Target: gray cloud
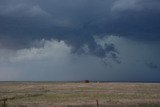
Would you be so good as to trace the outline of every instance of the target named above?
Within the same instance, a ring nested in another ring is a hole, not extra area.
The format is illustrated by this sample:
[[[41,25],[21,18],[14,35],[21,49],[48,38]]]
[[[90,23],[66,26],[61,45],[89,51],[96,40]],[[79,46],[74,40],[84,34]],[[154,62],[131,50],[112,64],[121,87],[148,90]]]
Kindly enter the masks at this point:
[[[160,1],[158,0],[83,0],[10,0],[0,0],[0,80],[81,80],[88,79],[92,80],[129,81],[159,81],[160,69],[159,67],[160,63],[159,59],[160,51]]]
[[[160,23],[160,1],[158,0],[100,0],[102,1],[96,0],[75,0],[77,1],[69,0],[51,0],[53,1],[47,0],[16,0],[12,1],[8,0],[1,0],[0,3],[0,43],[0,47],[14,50],[34,47],[35,41],[41,41],[42,39],[49,40],[53,39],[60,41],[62,40],[70,46],[72,47],[72,52],[80,54],[89,54],[104,58],[110,55],[115,60],[118,56],[118,51],[113,44],[106,43],[105,48],[97,44],[94,38],[95,34],[101,37],[112,34],[141,41],[153,41],[160,40]],[[87,53],[83,46],[87,46],[88,51]]]
[[[72,81],[90,79],[88,80],[107,81],[159,81],[160,71],[159,73],[160,68],[152,69],[145,65],[146,62],[151,62],[158,65],[160,64],[160,62],[158,58],[160,53],[158,45],[153,42],[149,43],[148,42],[144,43],[135,41],[121,37],[112,36],[101,38],[96,37],[96,43],[104,47],[106,43],[110,44],[114,44],[118,49],[120,53],[119,52],[119,57],[122,62],[119,64],[112,60],[112,57],[108,57],[105,62],[109,65],[107,67],[98,56],[88,54],[84,54],[80,55],[71,53],[72,48],[63,41],[47,40],[37,41],[37,45],[42,45],[44,46],[21,49],[16,51],[6,50],[0,50],[0,80],[32,80],[61,81],[65,81],[70,80]],[[87,46],[83,46],[86,53],[88,52]]]

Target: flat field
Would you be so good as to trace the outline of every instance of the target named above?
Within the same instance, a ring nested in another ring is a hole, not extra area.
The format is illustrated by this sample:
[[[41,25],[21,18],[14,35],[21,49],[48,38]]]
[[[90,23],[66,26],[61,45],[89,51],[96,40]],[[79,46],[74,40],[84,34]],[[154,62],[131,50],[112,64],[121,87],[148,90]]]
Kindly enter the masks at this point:
[[[0,107],[4,107],[4,103],[3,99],[7,99],[5,106],[8,107],[98,107],[150,107],[160,107],[160,83],[114,83],[110,82],[102,83],[78,83],[70,82],[72,83],[62,82],[0,82]]]

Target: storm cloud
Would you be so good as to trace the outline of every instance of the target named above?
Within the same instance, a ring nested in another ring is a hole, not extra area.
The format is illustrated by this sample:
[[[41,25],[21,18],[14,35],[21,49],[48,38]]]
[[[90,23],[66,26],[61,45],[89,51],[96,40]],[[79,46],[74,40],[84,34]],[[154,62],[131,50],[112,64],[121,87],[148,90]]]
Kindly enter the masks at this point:
[[[64,41],[58,41],[52,40],[48,41],[44,40],[40,41],[45,45],[42,47],[33,47],[29,49],[20,49],[15,53],[10,50],[0,50],[0,80],[20,80],[27,81],[25,80],[36,81],[79,81],[87,79],[95,81],[155,81],[159,81],[160,71],[159,73],[160,68],[155,68],[155,65],[158,66],[160,65],[160,62],[158,58],[160,53],[159,51],[160,47],[157,47],[157,44],[136,42],[125,38],[115,36],[111,36],[106,38],[100,39],[96,39],[98,44],[102,45],[102,46],[106,43],[114,44],[118,48],[120,53],[119,57],[122,62],[118,63],[114,61],[112,57],[107,57],[105,60],[105,65],[102,59],[96,56],[85,54],[75,54],[71,53],[72,48],[67,45]],[[149,65],[146,65],[146,62],[150,62]]]
[[[102,37],[111,34],[128,37],[133,39],[144,40],[155,40],[160,39],[159,35],[160,33],[159,29],[160,27],[160,11],[159,4],[160,6],[160,1],[156,0],[102,0],[101,1],[95,0],[92,1],[88,0],[75,0],[77,1],[69,0],[52,0],[54,1],[46,0],[45,2],[42,0],[16,0],[12,1],[8,0],[0,0],[0,33],[1,47],[16,49],[27,48],[32,46],[35,40],[39,40],[43,39],[50,40],[48,39],[64,40],[65,42],[73,47],[73,52],[84,51],[82,47],[87,44],[91,52],[90,53],[101,56],[105,56],[106,50],[96,44],[94,38],[95,35],[99,35]],[[115,46],[110,44],[107,46],[113,46],[112,49]],[[109,51],[113,51],[116,49],[108,50]]]
[[[47,51],[51,51],[47,48],[53,42],[62,45],[67,48],[58,47],[64,49],[69,49],[67,55],[79,56],[80,57],[84,56],[88,56],[90,60],[95,58],[99,58],[101,60],[102,64],[109,65],[109,62],[113,61],[120,65],[124,62],[127,62],[126,59],[135,60],[129,56],[125,54],[131,49],[127,48],[125,51],[121,51],[121,47],[126,47],[123,45],[116,45],[115,39],[111,42],[107,41],[103,43],[102,39],[107,38],[123,38],[125,43],[127,41],[129,45],[128,39],[132,42],[136,43],[134,48],[136,47],[135,51],[136,57],[143,56],[142,54],[137,54],[141,52],[139,48],[135,46],[141,42],[145,48],[147,44],[150,48],[146,48],[152,52],[151,56],[157,56],[160,51],[156,49],[160,46],[159,41],[160,43],[160,1],[158,0],[44,0],[0,0],[0,54],[1,54],[0,58],[1,62],[8,60],[9,62],[15,58],[21,59],[30,58],[33,54],[37,54],[33,57],[40,58],[48,55]],[[158,69],[159,62],[155,62],[155,57],[148,61],[143,60],[142,64],[144,68],[154,68]],[[122,60],[121,57],[124,53],[127,57]],[[55,54],[51,52],[48,56],[53,58],[50,54]],[[57,48],[51,48],[49,49],[58,50]],[[100,61],[96,59],[96,63]],[[3,66],[4,70],[6,68]],[[117,41],[120,39],[116,39]]]

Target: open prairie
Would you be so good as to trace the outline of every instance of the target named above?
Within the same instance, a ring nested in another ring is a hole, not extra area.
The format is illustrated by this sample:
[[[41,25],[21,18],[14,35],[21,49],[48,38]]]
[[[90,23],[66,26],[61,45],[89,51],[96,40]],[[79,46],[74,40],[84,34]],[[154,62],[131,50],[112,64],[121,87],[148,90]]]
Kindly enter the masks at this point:
[[[160,83],[114,83],[110,82],[104,83],[96,83],[92,82],[90,83],[58,82],[0,82],[0,107],[4,107],[4,103],[3,99],[7,99],[5,106],[8,107],[75,107],[73,106],[80,107],[97,107],[95,106],[104,107],[160,107]]]

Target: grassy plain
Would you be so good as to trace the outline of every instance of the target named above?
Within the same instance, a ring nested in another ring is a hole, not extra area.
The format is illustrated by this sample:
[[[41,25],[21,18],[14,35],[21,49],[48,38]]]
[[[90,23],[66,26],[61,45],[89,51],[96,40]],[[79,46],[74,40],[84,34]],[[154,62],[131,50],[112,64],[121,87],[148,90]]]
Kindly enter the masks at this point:
[[[160,107],[160,83],[114,83],[110,82],[104,83],[83,83],[51,82],[0,82],[0,100],[6,98],[8,99],[6,103],[7,107],[96,107],[97,105],[97,99],[98,101],[98,106],[101,107]],[[0,107],[3,107],[3,101],[0,101]]]

